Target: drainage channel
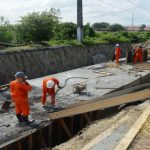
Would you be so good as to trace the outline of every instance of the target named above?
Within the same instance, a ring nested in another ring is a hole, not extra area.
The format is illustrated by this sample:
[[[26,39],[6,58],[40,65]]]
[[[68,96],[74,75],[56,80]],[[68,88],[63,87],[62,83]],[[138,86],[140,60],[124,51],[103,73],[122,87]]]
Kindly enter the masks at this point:
[[[49,121],[48,125],[39,129],[33,129],[30,131],[25,132],[25,133],[18,138],[15,138],[1,145],[0,146],[0,150],[41,150],[41,149],[49,147],[50,148],[55,147],[55,146],[67,141],[77,134],[80,134],[80,131],[93,121],[108,117],[117,113],[119,113],[118,106],[112,108],[108,108],[104,110],[98,110],[73,116],[67,117],[62,119],[58,119],[53,121]],[[124,87],[123,87],[117,90],[125,89],[133,86],[142,84],[147,83],[150,76],[150,74],[149,74],[145,76]]]
[[[104,110],[99,110],[87,113],[81,114],[78,115],[65,118],[52,121],[49,125],[40,129],[36,129],[25,133],[18,138],[12,140],[0,146],[0,150],[36,150],[41,150],[42,148],[53,147],[67,141],[77,134],[80,134],[80,131],[89,124],[94,121],[97,120],[107,117],[111,117],[109,116],[112,115],[118,112],[119,111],[116,106],[115,108],[111,108]]]

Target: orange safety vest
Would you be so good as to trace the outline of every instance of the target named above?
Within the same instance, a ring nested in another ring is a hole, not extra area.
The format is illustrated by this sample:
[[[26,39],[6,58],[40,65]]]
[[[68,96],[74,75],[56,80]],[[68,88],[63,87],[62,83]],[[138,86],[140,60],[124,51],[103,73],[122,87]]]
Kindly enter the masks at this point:
[[[32,87],[28,84],[26,84],[23,82],[17,82],[17,80],[15,80],[11,82],[10,85],[10,89],[12,100],[15,102],[22,103],[20,102],[28,101],[28,92],[31,91]]]
[[[47,93],[51,95],[51,96],[55,96],[55,85],[57,84],[59,87],[59,81],[55,78],[50,78],[52,77],[48,78],[47,78],[43,80],[43,92],[42,99],[42,103],[45,103],[46,101],[46,95]],[[46,85],[49,80],[55,81],[53,82],[55,83],[53,87],[53,88],[50,89],[46,87]]]

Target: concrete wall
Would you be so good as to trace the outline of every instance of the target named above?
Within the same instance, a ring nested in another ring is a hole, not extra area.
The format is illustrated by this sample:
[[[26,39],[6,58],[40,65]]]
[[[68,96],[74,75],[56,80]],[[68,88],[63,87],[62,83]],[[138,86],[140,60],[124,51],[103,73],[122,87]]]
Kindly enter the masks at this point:
[[[0,84],[4,84],[9,82],[13,79],[14,75],[17,71],[24,71],[29,77],[30,78],[35,78],[43,76],[60,72],[77,68],[85,66],[92,65],[93,64],[92,59],[92,57],[98,53],[102,53],[106,56],[107,60],[110,60],[113,54],[113,49],[114,45],[112,44],[100,44],[102,45],[90,46],[78,46],[74,47],[70,46],[58,47],[54,47],[39,49],[22,50],[18,51],[0,51]],[[124,57],[125,56],[126,50],[131,49],[131,45],[126,43],[122,44],[121,43],[122,50],[123,48],[122,57]]]

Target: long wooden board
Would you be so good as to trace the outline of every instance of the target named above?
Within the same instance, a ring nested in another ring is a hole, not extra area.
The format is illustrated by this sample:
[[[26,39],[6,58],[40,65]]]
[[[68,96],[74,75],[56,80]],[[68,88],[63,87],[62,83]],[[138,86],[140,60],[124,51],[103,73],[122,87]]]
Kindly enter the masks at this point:
[[[141,100],[145,99],[150,98],[150,89],[145,89],[147,90],[141,90],[143,91],[136,92],[129,94],[108,99],[96,102],[95,102],[88,104],[77,107],[72,108],[68,109],[53,113],[49,114],[49,119],[52,120],[61,118],[71,116],[80,114],[93,111],[97,110],[102,109],[108,108],[120,105],[127,103],[135,102]],[[92,100],[94,100],[94,101],[99,99],[99,97]]]
[[[132,126],[125,136],[120,142],[114,150],[127,150],[127,149],[131,143],[132,141],[135,137],[145,122],[149,116],[150,114],[150,105],[147,106],[147,107],[137,120]],[[142,150],[142,147],[141,148]]]
[[[95,100],[99,100],[98,101],[107,99],[117,97],[122,95],[129,94],[131,93],[140,91],[145,89],[150,88],[150,83],[145,83],[147,84],[143,84],[136,86],[132,87],[118,91],[112,92],[114,93],[109,93],[102,96],[98,99]],[[87,104],[92,103],[97,101],[91,100],[87,100],[89,101],[84,101],[77,103],[69,105],[67,108],[71,108]]]

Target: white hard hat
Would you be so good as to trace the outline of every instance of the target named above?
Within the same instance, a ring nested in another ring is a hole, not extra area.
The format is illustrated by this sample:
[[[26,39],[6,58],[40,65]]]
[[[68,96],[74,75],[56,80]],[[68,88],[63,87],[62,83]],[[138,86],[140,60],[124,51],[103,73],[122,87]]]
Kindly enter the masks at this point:
[[[53,80],[49,80],[46,85],[47,88],[53,88],[54,84],[55,84]]]
[[[116,44],[116,47],[120,46],[118,45],[120,44]]]

